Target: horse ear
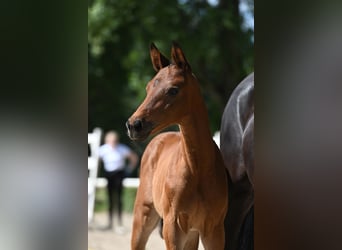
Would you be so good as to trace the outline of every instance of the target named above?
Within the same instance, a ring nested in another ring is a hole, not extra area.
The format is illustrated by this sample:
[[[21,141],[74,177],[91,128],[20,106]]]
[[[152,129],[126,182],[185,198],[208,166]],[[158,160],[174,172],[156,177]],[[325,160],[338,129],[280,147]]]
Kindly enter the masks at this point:
[[[171,57],[172,63],[185,70],[191,71],[191,68],[182,50],[179,45],[175,42],[173,42],[172,45],[171,53]]]
[[[157,72],[164,67],[168,66],[170,63],[168,59],[162,54],[160,52],[157,47],[156,47],[154,43],[151,43],[150,48],[150,55],[153,67],[156,71]]]

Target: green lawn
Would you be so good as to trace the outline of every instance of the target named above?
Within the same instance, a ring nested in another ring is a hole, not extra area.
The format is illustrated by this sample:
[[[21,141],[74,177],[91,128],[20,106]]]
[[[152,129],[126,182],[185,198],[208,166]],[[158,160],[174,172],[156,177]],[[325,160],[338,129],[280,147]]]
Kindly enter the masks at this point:
[[[134,203],[137,189],[133,188],[124,188],[123,197],[123,211],[132,213],[133,211]],[[106,211],[108,206],[107,195],[107,193],[106,188],[99,188],[101,189],[97,189],[96,193],[95,208],[95,212],[97,212]]]

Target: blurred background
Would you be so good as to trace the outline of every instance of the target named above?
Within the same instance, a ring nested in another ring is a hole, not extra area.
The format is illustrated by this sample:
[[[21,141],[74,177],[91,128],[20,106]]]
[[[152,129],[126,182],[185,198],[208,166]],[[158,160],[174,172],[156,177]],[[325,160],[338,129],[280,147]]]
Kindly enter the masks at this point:
[[[171,45],[172,41],[177,41],[181,46],[191,66],[201,85],[202,93],[209,111],[210,128],[213,134],[220,129],[221,115],[232,91],[241,80],[254,70],[254,0],[173,0],[167,1],[149,0],[90,0],[88,7],[88,134],[98,127],[103,131],[102,136],[109,130],[116,130],[120,135],[120,141],[128,146],[141,157],[148,141],[136,143],[131,141],[126,134],[125,122],[144,99],[146,83],[156,74],[150,60],[149,49],[150,43],[154,42],[165,56],[170,57]],[[96,230],[97,226],[105,224],[106,220],[105,211],[108,206],[105,188],[96,188],[94,223],[89,234],[88,248],[93,249],[106,249],[106,242],[110,241],[123,242],[116,247],[128,247],[130,235],[131,220],[136,188],[125,188],[123,201],[125,214],[124,221],[126,232],[122,237],[112,232],[103,232]],[[152,249],[159,249],[161,241],[158,235],[152,236]],[[103,178],[103,169],[100,164],[98,176]],[[139,173],[138,167],[130,177],[137,177]]]
[[[144,144],[132,144],[126,135],[125,123],[128,118],[135,110],[145,97],[145,86],[155,73],[150,62],[149,46],[153,41],[165,56],[169,57],[173,40],[177,41],[182,47],[195,75],[198,77],[209,112],[212,132],[219,129],[222,112],[230,94],[236,85],[248,74],[253,71],[254,63],[253,51],[254,33],[254,13],[253,0],[171,0],[166,3],[158,0],[90,0],[88,10],[88,131],[92,131],[95,127],[99,127],[106,131],[115,128],[121,135],[121,141],[128,144],[140,154],[144,151]]]

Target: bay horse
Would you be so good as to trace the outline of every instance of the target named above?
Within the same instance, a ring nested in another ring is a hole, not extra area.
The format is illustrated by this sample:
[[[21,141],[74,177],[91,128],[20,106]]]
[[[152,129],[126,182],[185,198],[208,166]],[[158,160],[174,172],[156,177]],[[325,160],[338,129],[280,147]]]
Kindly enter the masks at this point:
[[[152,43],[150,47],[150,54],[153,66],[157,73],[146,87],[147,95],[144,101],[126,123],[129,137],[133,140],[142,140],[174,124],[179,126],[180,132],[167,132],[159,134],[148,144],[141,160],[140,183],[135,201],[133,227],[131,242],[131,249],[136,250],[144,249],[150,234],[162,218],[163,222],[162,234],[167,250],[198,249],[199,236],[206,250],[223,250],[225,241],[224,222],[228,204],[227,177],[221,153],[212,138],[210,130],[207,110],[201,94],[199,83],[192,71],[190,66],[179,44],[173,43],[171,51],[171,63]]]
[[[242,250],[253,249],[253,237],[254,185],[254,74],[252,73],[243,80],[235,89],[231,95],[225,108],[222,118],[220,132],[220,149],[228,172],[229,200],[229,207],[227,216],[225,220],[226,238],[228,239],[225,244],[225,250]]]

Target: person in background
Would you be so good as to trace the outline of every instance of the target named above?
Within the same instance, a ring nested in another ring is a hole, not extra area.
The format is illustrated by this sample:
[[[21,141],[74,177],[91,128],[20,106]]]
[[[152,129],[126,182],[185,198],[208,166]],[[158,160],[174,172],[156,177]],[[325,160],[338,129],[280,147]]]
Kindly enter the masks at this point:
[[[105,229],[109,230],[113,228],[113,216],[114,204],[117,205],[118,217],[118,226],[116,231],[120,232],[123,230],[122,219],[122,195],[123,187],[122,183],[125,176],[125,172],[126,160],[128,160],[128,167],[131,172],[135,169],[138,162],[138,158],[137,154],[132,151],[128,146],[119,143],[119,136],[117,132],[113,131],[108,131],[105,136],[105,144],[102,145],[99,150],[99,155],[104,165],[104,170],[105,176],[108,182],[107,189],[109,205],[108,209],[109,217],[109,224]]]

